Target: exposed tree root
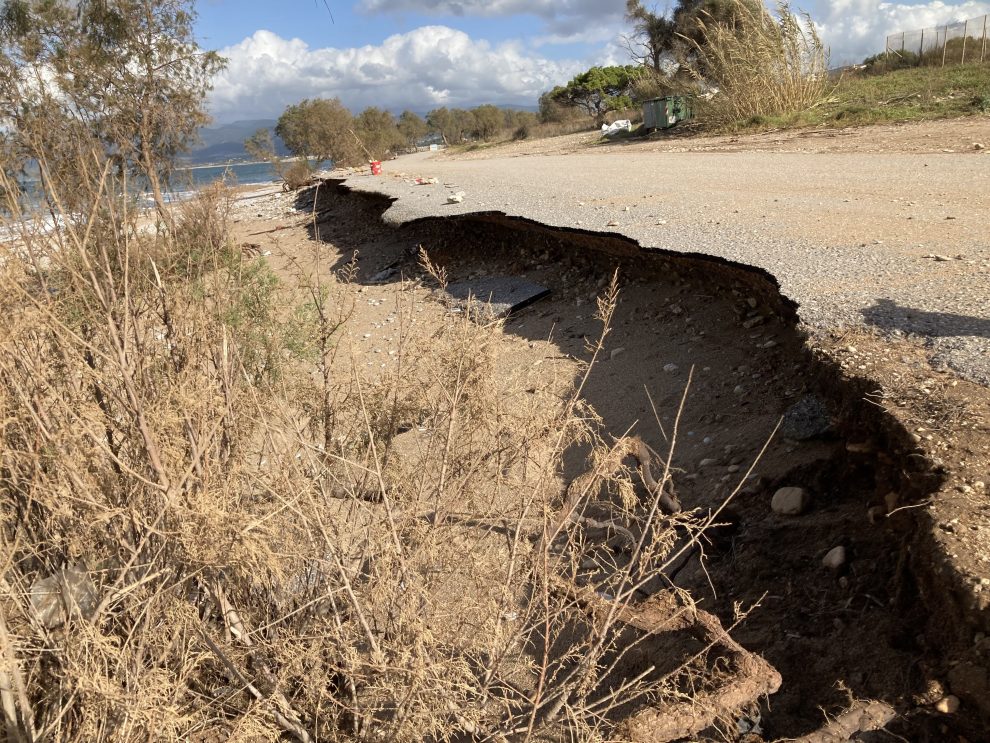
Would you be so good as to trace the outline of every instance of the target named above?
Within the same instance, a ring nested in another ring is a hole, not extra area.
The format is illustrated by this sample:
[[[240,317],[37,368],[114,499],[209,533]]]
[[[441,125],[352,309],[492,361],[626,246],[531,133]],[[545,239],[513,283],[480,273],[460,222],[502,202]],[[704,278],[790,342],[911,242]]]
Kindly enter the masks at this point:
[[[713,651],[723,656],[727,680],[715,690],[694,690],[689,698],[679,701],[664,702],[637,712],[623,722],[619,729],[619,737],[640,743],[663,743],[693,736],[711,726],[720,719],[731,718],[740,710],[777,691],[782,681],[779,672],[761,657],[748,651],[732,639],[717,617],[698,608],[684,595],[672,591],[657,594],[645,601],[620,607],[616,613],[617,620],[650,635],[686,631]],[[578,601],[592,616],[607,616],[613,604],[590,589],[579,589],[572,586],[569,590],[575,594]],[[823,743],[832,739],[820,738]]]
[[[887,704],[877,701],[857,701],[845,712],[835,717],[817,731],[796,739],[793,743],[846,743],[859,733],[881,730],[897,716],[896,712]]]

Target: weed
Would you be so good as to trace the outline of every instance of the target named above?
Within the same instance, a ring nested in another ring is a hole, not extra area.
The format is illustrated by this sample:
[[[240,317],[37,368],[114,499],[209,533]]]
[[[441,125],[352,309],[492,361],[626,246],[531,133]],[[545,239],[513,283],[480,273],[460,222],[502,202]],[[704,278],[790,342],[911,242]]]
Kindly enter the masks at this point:
[[[761,5],[734,0],[733,24],[699,21],[703,43],[694,42],[698,60],[692,73],[718,90],[708,101],[699,102],[703,118],[717,126],[726,126],[755,117],[778,116],[807,110],[819,104],[825,97],[828,89],[827,66],[828,55],[812,23],[793,14],[786,2],[778,3],[776,19]]]

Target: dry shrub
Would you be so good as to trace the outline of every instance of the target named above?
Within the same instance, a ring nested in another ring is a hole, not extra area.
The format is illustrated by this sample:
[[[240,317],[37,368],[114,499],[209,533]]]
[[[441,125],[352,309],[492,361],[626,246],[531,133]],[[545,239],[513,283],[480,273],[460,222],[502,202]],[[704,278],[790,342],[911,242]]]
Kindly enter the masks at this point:
[[[311,184],[313,177],[313,172],[307,159],[297,159],[283,169],[281,175],[283,179],[284,185],[287,190],[297,190]]]
[[[724,126],[756,117],[776,116],[804,111],[822,102],[828,90],[828,54],[810,18],[795,15],[787,2],[778,2],[776,19],[763,4],[742,0],[732,0],[731,23],[698,20],[703,41],[695,44],[697,59],[692,70],[694,76],[718,90],[704,106],[704,118],[716,125]]]
[[[4,244],[0,273],[0,574],[0,694],[10,740],[313,739],[447,740],[459,736],[549,735],[566,729],[573,739],[596,739],[614,728],[617,717],[649,701],[672,700],[726,674],[712,640],[658,646],[652,631],[633,632],[620,618],[639,588],[665,586],[659,570],[688,520],[664,517],[658,506],[669,485],[669,462],[653,487],[638,485],[619,445],[599,438],[596,417],[569,386],[536,389],[525,375],[498,377],[501,329],[449,311],[426,334],[409,332],[416,314],[409,292],[395,294],[400,351],[393,367],[371,377],[346,340],[351,293],[320,270],[300,271],[296,286],[277,282],[268,267],[233,250],[223,230],[228,196],[218,186],[181,207],[174,230],[151,230],[119,199],[106,171],[91,195],[100,208],[89,215],[61,215],[56,227],[29,220],[7,224],[20,238]],[[571,488],[560,516],[563,453],[580,445],[591,467]],[[599,307],[606,333],[615,301],[615,286]]]

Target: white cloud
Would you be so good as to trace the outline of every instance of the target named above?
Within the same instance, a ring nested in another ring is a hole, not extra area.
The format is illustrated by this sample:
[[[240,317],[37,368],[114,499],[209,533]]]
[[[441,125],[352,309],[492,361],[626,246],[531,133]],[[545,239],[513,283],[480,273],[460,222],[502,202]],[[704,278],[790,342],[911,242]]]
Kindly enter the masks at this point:
[[[581,62],[550,60],[526,51],[517,43],[494,45],[445,26],[427,26],[386,38],[380,45],[341,49],[330,48],[312,49],[300,39],[287,40],[262,29],[236,45],[220,51],[229,60],[228,69],[217,78],[209,103],[216,119],[228,121],[243,118],[276,117],[287,106],[307,97],[339,97],[354,112],[372,104],[390,109],[412,108],[422,110],[438,106],[468,106],[483,103],[536,103],[540,93],[567,80],[584,67]]]
[[[894,33],[938,26],[990,13],[990,3],[979,0],[971,0],[951,5],[938,0],[917,4],[882,2],[875,0],[830,0],[818,3],[811,8],[812,17],[823,39],[831,47],[831,65],[836,66],[860,61],[867,56],[884,51],[886,35]]]

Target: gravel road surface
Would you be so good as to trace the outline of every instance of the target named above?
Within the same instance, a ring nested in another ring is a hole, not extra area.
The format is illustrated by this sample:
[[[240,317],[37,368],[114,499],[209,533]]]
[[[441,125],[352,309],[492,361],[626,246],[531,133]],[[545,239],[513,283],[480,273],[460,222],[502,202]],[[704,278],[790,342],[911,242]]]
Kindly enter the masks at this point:
[[[661,152],[642,147],[616,145],[579,153],[511,157],[497,154],[460,159],[423,152],[386,163],[384,176],[354,175],[345,182],[352,189],[384,194],[397,199],[384,218],[394,224],[424,217],[496,211],[553,225],[628,236],[645,247],[711,255],[765,269],[776,277],[784,294],[798,303],[801,320],[814,330],[866,325],[894,335],[923,335],[935,348],[935,360],[978,382],[990,385],[990,159],[985,150],[927,153]],[[416,185],[416,177],[440,179],[438,184]],[[449,196],[463,191],[463,203],[446,203]]]

